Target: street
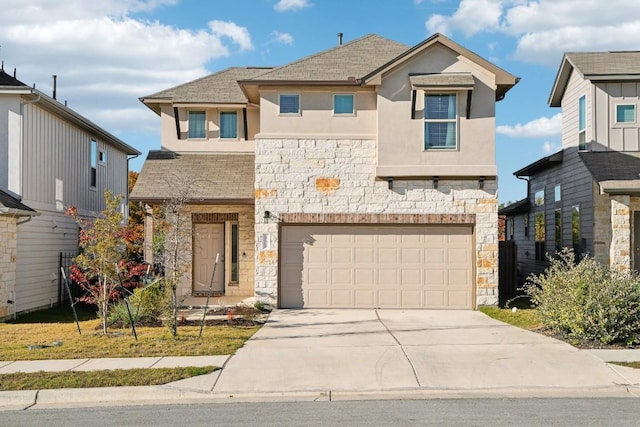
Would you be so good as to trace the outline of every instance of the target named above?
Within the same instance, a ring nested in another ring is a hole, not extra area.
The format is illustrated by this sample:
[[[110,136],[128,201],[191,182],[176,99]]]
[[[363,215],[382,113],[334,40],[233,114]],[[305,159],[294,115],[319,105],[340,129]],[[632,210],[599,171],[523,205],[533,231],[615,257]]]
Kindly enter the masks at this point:
[[[42,426],[46,425],[87,427],[111,425],[124,426],[189,426],[212,425],[220,426],[243,425],[277,426],[290,425],[318,426],[323,425],[366,426],[420,425],[508,426],[513,425],[578,425],[582,426],[625,425],[637,425],[640,417],[640,406],[635,398],[609,398],[587,399],[555,398],[554,399],[454,399],[321,402],[233,403],[132,406],[108,406],[88,408],[58,409],[35,409],[23,411],[9,411],[1,413],[2,426]]]

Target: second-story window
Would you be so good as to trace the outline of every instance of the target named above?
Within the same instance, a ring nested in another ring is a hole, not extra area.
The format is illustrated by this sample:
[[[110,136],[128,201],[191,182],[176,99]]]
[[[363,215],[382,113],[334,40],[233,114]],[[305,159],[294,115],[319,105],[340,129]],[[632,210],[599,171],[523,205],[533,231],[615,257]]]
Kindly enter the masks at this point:
[[[455,94],[425,94],[424,113],[424,149],[457,149],[457,98]]]
[[[354,115],[354,94],[334,94],[334,115]]]
[[[90,187],[96,187],[97,183],[97,173],[98,151],[97,143],[95,140],[91,140],[90,159]]]
[[[190,138],[206,138],[206,115],[205,111],[189,111],[188,136]]]
[[[289,115],[300,115],[300,96],[297,94],[280,94],[279,97],[279,113]]]
[[[616,123],[635,123],[636,119],[635,114],[635,105],[631,104],[620,104],[616,106]]]
[[[583,94],[583,96],[579,98],[579,106],[578,129],[578,136],[579,142],[578,146],[579,150],[586,150],[586,98]]]
[[[237,138],[237,112],[220,112],[220,138],[229,138],[233,139]]]

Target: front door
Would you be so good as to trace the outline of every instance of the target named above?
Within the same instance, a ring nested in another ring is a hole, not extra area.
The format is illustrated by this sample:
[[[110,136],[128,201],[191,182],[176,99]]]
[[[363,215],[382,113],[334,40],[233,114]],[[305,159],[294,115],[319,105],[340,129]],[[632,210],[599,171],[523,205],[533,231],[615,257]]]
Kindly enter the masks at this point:
[[[219,294],[224,294],[224,224],[195,224],[193,242],[193,294],[199,294],[208,292],[216,259],[219,253],[219,259],[217,264],[212,286],[212,292]]]
[[[633,241],[632,245],[633,249],[633,267],[636,271],[640,272],[640,211],[633,211]]]

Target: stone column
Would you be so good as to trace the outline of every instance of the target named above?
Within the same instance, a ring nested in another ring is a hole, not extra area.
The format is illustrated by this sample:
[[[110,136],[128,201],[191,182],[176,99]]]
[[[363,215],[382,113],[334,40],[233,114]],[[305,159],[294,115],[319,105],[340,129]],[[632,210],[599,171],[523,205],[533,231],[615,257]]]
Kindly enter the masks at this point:
[[[611,218],[612,236],[610,250],[610,266],[620,271],[629,270],[630,266],[631,233],[630,196],[624,195],[620,196],[611,196]]]

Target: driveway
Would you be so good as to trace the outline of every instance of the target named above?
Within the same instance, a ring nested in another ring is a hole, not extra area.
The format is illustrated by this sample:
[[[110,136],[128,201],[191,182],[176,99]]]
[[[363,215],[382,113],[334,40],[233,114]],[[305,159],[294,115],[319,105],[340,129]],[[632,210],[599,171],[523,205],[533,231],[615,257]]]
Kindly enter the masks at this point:
[[[629,368],[614,368],[592,355],[559,341],[496,321],[476,311],[422,310],[306,310],[277,310],[272,313],[267,324],[228,361],[217,380],[213,392],[226,394],[304,392],[388,392],[414,390],[446,392],[501,392],[505,394],[553,390],[570,395],[575,390],[625,393],[624,384],[640,383],[640,375]]]

